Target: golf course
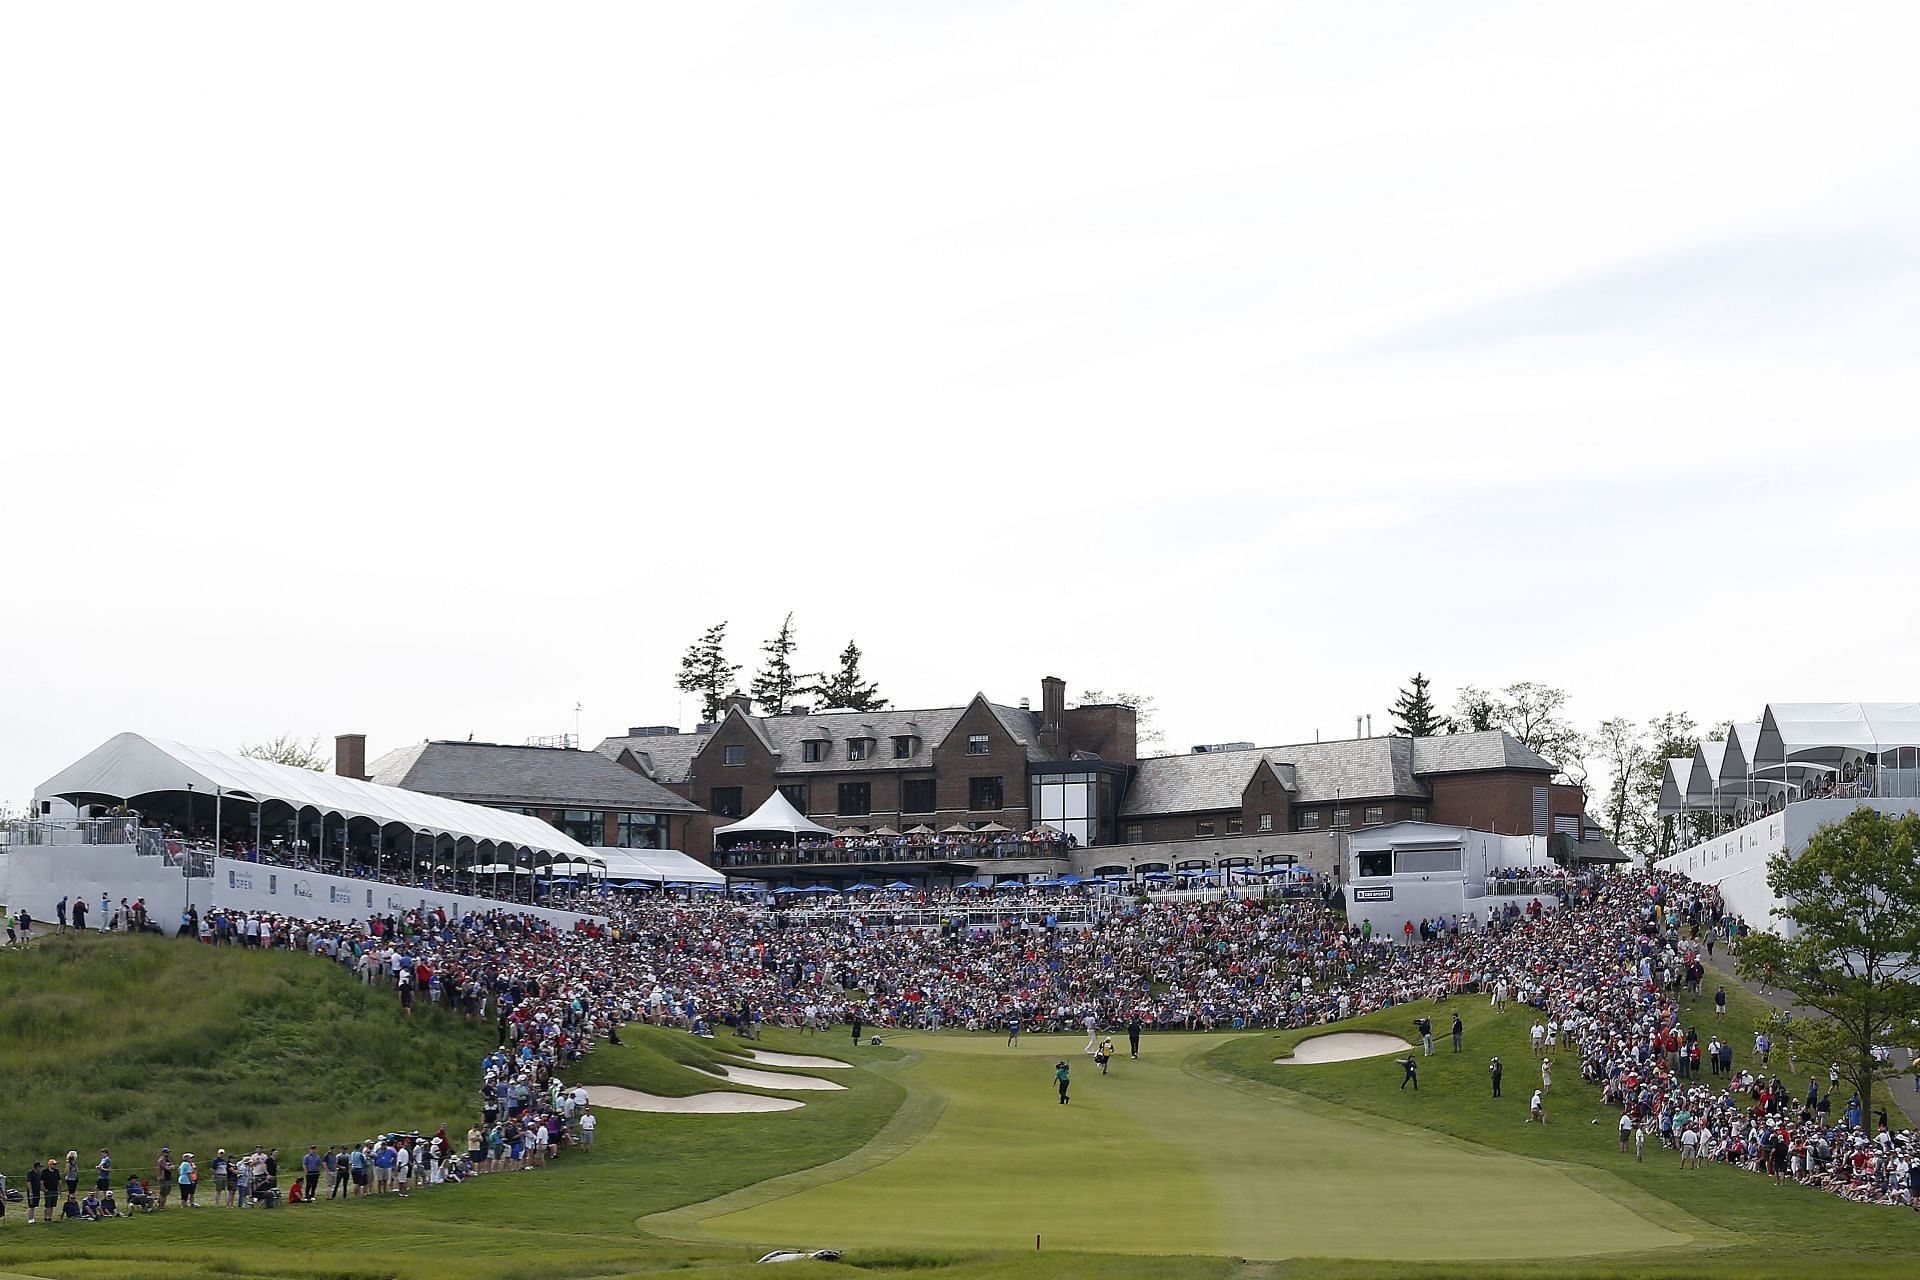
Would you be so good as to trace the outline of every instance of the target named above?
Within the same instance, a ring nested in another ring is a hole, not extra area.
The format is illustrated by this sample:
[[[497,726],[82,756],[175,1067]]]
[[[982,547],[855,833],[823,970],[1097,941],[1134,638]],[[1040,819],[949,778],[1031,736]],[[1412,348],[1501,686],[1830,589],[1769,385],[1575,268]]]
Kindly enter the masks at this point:
[[[1612,1115],[1569,1067],[1549,1097],[1547,1125],[1526,1122],[1537,1069],[1526,1039],[1531,1010],[1494,1011],[1471,997],[1456,1004],[1467,1024],[1465,1051],[1419,1058],[1419,1089],[1404,1088],[1396,1054],[1327,1061],[1324,1042],[1293,1059],[1294,1048],[1332,1033],[1373,1032],[1408,1040],[1423,1005],[1405,1005],[1331,1027],[1281,1032],[1146,1035],[1137,1062],[1122,1050],[1103,1076],[1077,1036],[881,1033],[881,1045],[781,1030],[756,1043],[635,1025],[593,1051],[570,1077],[594,1092],[600,1131],[592,1151],[566,1151],[552,1167],[386,1197],[267,1210],[176,1209],[122,1221],[27,1224],[17,1204],[0,1221],[0,1276],[464,1277],[761,1274],[754,1260],[772,1248],[840,1249],[842,1261],[796,1263],[807,1275],[912,1270],[959,1277],[1522,1275],[1546,1266],[1564,1276],[1911,1276],[1920,1253],[1920,1214],[1861,1205],[1724,1166],[1686,1171],[1656,1146],[1642,1165],[1616,1150]],[[364,1137],[374,1110],[403,1128],[466,1121],[457,1077],[490,1046],[484,1033],[435,1008],[404,1022],[334,968],[294,955],[216,953],[157,939],[57,942],[0,958],[0,979],[20,994],[0,1017],[12,1089],[0,1108],[0,1166],[12,1180],[36,1156],[118,1143],[131,1162],[169,1135],[203,1150],[265,1141],[291,1151]],[[1485,1067],[1495,1052],[1509,1064],[1504,1098],[1492,1098]],[[379,1072],[356,1047],[363,1024],[367,1043],[404,1071]],[[727,1099],[780,1101],[783,1110],[733,1113]],[[133,1000],[134,976],[168,994],[165,1004]],[[1729,1022],[1757,1015],[1757,1001],[1736,990]],[[1058,1103],[1053,1067],[1071,1067],[1070,1103]],[[699,1098],[712,1110],[625,1109]],[[201,1038],[216,1048],[196,1058],[184,1046]]]

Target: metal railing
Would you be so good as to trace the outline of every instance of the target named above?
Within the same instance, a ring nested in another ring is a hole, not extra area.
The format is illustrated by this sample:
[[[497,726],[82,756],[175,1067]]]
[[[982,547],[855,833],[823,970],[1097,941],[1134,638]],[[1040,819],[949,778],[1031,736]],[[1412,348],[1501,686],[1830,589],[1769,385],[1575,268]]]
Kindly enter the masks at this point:
[[[717,850],[712,865],[717,869],[736,870],[760,867],[881,865],[895,863],[1067,858],[1070,851],[1065,843],[1013,838],[995,842],[951,844],[899,844],[877,847],[837,847],[830,845]]]

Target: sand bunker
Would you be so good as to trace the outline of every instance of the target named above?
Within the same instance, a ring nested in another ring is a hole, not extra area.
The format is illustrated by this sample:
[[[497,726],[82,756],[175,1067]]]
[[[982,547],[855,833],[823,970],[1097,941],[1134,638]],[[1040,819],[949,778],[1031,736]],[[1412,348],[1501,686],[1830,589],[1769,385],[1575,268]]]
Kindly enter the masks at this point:
[[[778,1067],[825,1069],[850,1069],[853,1064],[832,1058],[765,1051],[746,1051],[748,1057],[755,1062]]]
[[[794,1075],[760,1071],[748,1068],[722,1066],[714,1068],[712,1072],[731,1082],[757,1088],[780,1090],[843,1090],[844,1086],[830,1081],[803,1075]]]
[[[1275,1058],[1277,1065],[1309,1065],[1348,1061],[1392,1054],[1411,1050],[1412,1046],[1398,1037],[1379,1033],[1343,1032],[1316,1037],[1298,1043],[1290,1057]]]
[[[590,1086],[590,1095],[593,1105],[631,1111],[690,1114],[730,1114],[786,1111],[803,1107],[802,1101],[737,1093],[710,1092],[683,1097],[665,1097],[609,1085]]]

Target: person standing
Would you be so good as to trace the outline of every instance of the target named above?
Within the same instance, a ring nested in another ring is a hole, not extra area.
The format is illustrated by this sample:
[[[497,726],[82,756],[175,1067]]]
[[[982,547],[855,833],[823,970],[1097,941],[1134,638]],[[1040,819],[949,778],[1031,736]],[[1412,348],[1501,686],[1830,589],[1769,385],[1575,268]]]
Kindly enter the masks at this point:
[[[197,1207],[195,1196],[198,1174],[194,1153],[185,1152],[177,1167],[180,1199],[182,1207]]]
[[[863,1027],[862,1016],[858,1009],[853,1009],[851,1013],[851,1036],[852,1042],[856,1047],[860,1044]]]
[[[1715,1016],[1721,1018],[1725,1017],[1727,1002],[1726,990],[1723,984],[1717,987],[1714,997]]]
[[[597,1122],[596,1118],[590,1111],[582,1114],[579,1120],[578,1125],[581,1137],[581,1146],[584,1153],[592,1150]]]
[[[1458,1055],[1463,1049],[1464,1026],[1459,1013],[1455,1011],[1452,1016],[1451,1035],[1453,1052]]]
[[[1134,1060],[1138,1060],[1142,1026],[1142,1022],[1139,1012],[1135,1011],[1130,1017],[1126,1028],[1130,1046],[1130,1057]],[[1920,1091],[1920,1075],[1916,1075],[1916,1089]],[[1920,1053],[1916,1053],[1916,1059],[1920,1061]]]
[[[1066,1060],[1061,1060],[1056,1063],[1054,1078],[1057,1085],[1059,1104],[1066,1105],[1069,1101],[1070,1072]]]
[[[69,898],[63,895],[56,907],[57,932],[65,935],[68,925]]]
[[[1107,1075],[1110,1061],[1115,1051],[1115,1047],[1111,1037],[1104,1037],[1100,1042],[1094,1059],[1098,1065],[1103,1076]]]
[[[1016,1014],[1009,1017],[1007,1021],[1007,1047],[1018,1047],[1021,1025],[1020,1015]]]
[[[1550,1057],[1542,1057],[1541,1062],[1541,1093],[1550,1093],[1552,1082],[1552,1061]]]
[[[1500,1098],[1502,1094],[1501,1085],[1503,1069],[1500,1059],[1497,1055],[1492,1057],[1489,1069],[1493,1098]]]
[[[104,934],[109,931],[111,920],[111,906],[108,894],[103,891],[101,895],[99,907],[99,917],[97,923],[98,931]]]
[[[1403,1068],[1403,1077],[1400,1087],[1403,1092],[1410,1082],[1418,1092],[1417,1069],[1417,1059],[1411,1052],[1400,1063]]]
[[[1531,1123],[1536,1121],[1544,1125],[1547,1121],[1544,1105],[1543,1093],[1537,1089],[1533,1092],[1530,1104],[1530,1114],[1526,1122]]]
[[[1430,1017],[1424,1015],[1416,1019],[1416,1028],[1421,1036],[1423,1049],[1423,1056],[1432,1056],[1433,1050],[1433,1044],[1432,1023]]]
[[[44,1183],[44,1175],[42,1163],[37,1159],[27,1173],[27,1224],[32,1225],[35,1220],[35,1214],[41,1203]]]
[[[1089,1055],[1097,1053],[1097,1033],[1098,1021],[1097,1016],[1093,1010],[1089,1009],[1081,1021],[1087,1033],[1087,1042],[1083,1052]]]

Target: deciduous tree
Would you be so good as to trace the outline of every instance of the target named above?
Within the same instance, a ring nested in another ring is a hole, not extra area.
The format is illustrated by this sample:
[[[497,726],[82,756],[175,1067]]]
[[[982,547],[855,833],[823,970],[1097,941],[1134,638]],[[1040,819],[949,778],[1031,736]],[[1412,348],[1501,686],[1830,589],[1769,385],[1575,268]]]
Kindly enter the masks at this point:
[[[1908,1033],[1920,1007],[1920,814],[1891,815],[1860,807],[1842,821],[1816,830],[1798,856],[1783,849],[1768,862],[1768,885],[1785,904],[1778,913],[1791,925],[1790,937],[1778,932],[1754,932],[1742,943],[1737,959],[1739,972],[1750,980],[1763,978],[1823,1016],[1809,1026],[1796,1019],[1796,1033],[1812,1052],[1837,1062],[1866,1109],[1872,1106],[1872,1084],[1895,1070],[1875,1061],[1873,1047]]]
[[[292,735],[283,733],[264,743],[243,745],[240,749],[241,755],[260,760],[326,773],[331,763],[321,750],[319,736],[315,735],[303,740]]]

